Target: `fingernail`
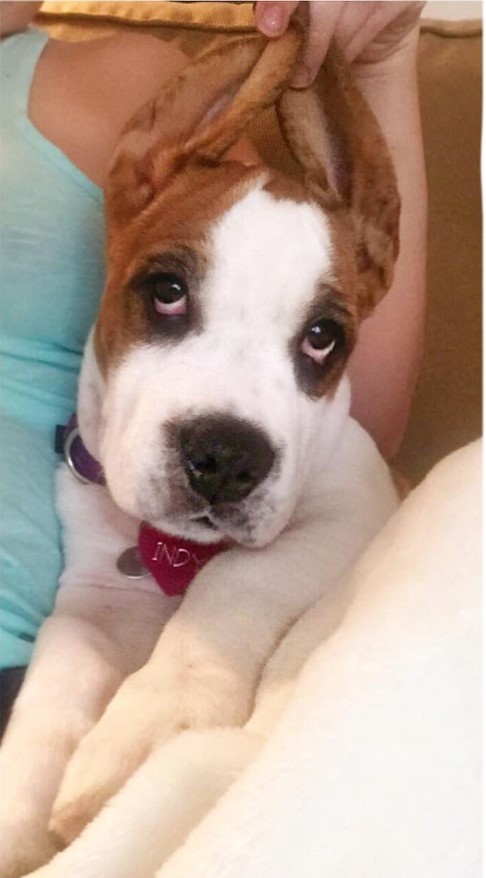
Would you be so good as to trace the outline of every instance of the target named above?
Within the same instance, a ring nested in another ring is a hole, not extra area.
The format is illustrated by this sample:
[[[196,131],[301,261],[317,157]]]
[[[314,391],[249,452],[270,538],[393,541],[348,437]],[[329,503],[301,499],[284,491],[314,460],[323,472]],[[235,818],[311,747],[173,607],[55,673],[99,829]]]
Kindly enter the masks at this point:
[[[271,37],[281,35],[285,28],[285,21],[283,13],[279,5],[277,4],[271,4],[264,7],[259,18],[259,29],[266,35]]]

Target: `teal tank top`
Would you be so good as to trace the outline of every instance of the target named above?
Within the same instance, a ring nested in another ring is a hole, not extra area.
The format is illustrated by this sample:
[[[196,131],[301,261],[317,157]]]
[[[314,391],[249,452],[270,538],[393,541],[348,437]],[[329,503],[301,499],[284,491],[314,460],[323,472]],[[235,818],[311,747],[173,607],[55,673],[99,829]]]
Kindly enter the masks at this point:
[[[76,405],[77,383],[84,343],[96,313],[104,283],[104,229],[102,192],[55,146],[44,138],[28,118],[29,92],[36,64],[48,40],[45,34],[32,30],[3,40],[1,48],[2,113],[0,122],[2,211],[0,216],[1,352],[1,467],[2,487],[1,520],[0,668],[28,664],[38,629],[52,609],[62,565],[61,543],[55,509],[55,471],[59,463],[53,444],[55,425],[66,421]]]

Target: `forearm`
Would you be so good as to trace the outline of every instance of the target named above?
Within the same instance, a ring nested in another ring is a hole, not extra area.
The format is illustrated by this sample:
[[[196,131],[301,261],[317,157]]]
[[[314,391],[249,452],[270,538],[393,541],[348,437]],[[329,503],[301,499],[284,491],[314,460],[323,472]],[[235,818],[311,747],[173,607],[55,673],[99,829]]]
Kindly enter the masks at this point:
[[[425,306],[427,197],[418,98],[415,45],[418,34],[413,34],[404,51],[380,64],[358,65],[356,71],[358,84],[370,104],[387,139],[394,163],[401,199],[400,252],[391,289],[370,318],[362,325],[359,341],[349,365],[353,393],[352,414],[374,438],[385,457],[390,458],[397,452],[406,427],[421,356]]]

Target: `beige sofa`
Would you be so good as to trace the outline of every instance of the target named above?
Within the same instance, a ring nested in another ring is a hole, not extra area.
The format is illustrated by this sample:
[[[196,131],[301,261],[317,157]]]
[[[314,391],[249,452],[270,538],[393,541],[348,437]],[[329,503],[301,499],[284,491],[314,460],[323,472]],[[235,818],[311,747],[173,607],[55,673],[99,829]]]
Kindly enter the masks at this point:
[[[481,210],[479,165],[481,122],[481,78],[482,22],[423,21],[419,52],[420,90],[429,191],[428,310],[424,356],[408,430],[396,464],[412,482],[417,482],[443,455],[478,436],[481,431]],[[215,39],[252,30],[252,3],[61,2],[44,4],[37,23],[59,38],[78,40],[107,35],[123,28],[143,29],[165,40],[177,39],[190,56]],[[266,113],[253,132],[263,156],[270,155],[273,162],[289,169],[289,159],[271,113]]]

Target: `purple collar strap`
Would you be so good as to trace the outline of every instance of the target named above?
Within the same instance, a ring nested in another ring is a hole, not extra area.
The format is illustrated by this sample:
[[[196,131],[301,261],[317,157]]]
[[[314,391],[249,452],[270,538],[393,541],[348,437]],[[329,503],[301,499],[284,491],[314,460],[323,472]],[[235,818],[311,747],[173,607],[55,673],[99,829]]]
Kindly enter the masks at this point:
[[[60,445],[60,449],[64,455],[67,465],[76,479],[85,484],[94,483],[100,485],[106,484],[102,467],[99,463],[88,451],[85,446],[80,433],[77,415],[74,413],[69,420],[65,427],[58,428],[58,432],[57,436],[61,439]]]

